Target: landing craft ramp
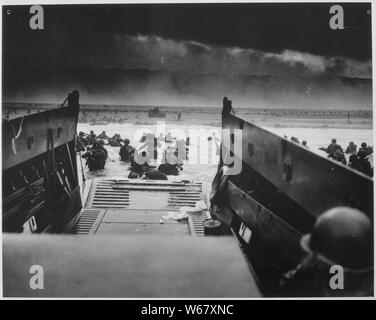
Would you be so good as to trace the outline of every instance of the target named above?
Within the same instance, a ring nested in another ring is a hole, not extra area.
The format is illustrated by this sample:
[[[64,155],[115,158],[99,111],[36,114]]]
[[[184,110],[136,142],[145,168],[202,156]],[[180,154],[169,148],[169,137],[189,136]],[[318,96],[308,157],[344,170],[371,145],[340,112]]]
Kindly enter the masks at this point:
[[[211,216],[208,211],[189,213],[188,218],[179,221],[162,218],[168,214],[179,214],[182,206],[194,208],[197,201],[203,198],[203,184],[199,182],[180,181],[176,182],[165,181],[114,179],[94,179],[91,186],[85,206],[75,220],[70,223],[67,230],[68,235],[48,235],[34,236],[4,235],[4,297],[115,297],[122,298],[149,297],[172,298],[225,297],[261,297],[260,290],[252,269],[234,236],[205,236],[203,221]],[[33,265],[40,265],[44,271],[44,290],[33,290],[30,286],[30,277],[29,268]]]
[[[260,292],[252,274],[234,239],[226,237],[188,237],[139,235],[115,236],[59,236],[49,235],[29,236],[8,234],[3,237],[4,252],[3,261],[3,292],[5,297],[84,297],[145,298],[149,297],[168,298],[227,297],[260,297]],[[41,266],[44,271],[44,289],[33,289],[29,286],[32,275],[29,271],[33,265]]]
[[[179,214],[180,207],[194,207],[197,201],[201,200],[203,187],[202,182],[176,181],[138,180],[116,179],[97,179],[92,182],[85,206],[71,225],[70,233],[81,234],[155,234],[182,235],[204,235],[203,221],[211,217],[207,211],[189,214],[187,218],[180,221],[162,218],[167,215]]]

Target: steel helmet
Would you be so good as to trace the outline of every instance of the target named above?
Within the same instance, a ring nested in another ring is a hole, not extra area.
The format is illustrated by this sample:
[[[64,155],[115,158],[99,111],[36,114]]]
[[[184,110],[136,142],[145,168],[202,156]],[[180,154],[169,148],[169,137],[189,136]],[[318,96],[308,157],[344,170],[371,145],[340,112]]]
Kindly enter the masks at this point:
[[[373,246],[372,225],[370,219],[364,214],[357,209],[346,207],[335,207],[321,214],[316,221],[312,233],[302,237],[301,244],[304,250],[308,252],[317,254],[318,258],[329,264],[337,264],[349,270],[367,270],[373,267]]]

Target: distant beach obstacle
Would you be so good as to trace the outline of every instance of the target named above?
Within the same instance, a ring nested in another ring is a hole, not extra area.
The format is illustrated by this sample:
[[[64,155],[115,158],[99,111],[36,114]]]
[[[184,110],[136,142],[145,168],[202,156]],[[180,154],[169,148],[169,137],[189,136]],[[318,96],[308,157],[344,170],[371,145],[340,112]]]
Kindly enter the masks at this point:
[[[149,110],[148,113],[149,117],[156,117],[165,118],[166,114],[165,112],[161,112],[158,107],[156,107],[154,108]]]

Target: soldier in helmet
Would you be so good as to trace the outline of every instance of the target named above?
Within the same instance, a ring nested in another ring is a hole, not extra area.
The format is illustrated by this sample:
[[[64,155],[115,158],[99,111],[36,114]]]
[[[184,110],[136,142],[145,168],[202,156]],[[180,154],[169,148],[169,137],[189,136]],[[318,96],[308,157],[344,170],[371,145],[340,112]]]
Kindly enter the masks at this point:
[[[353,141],[350,141],[349,144],[346,149],[346,154],[350,154],[353,155],[357,153],[357,145],[355,145]]]
[[[89,168],[89,171],[104,169],[106,161],[108,157],[108,155],[107,150],[103,147],[99,141],[94,142],[94,143],[92,148],[84,154],[82,156],[83,158],[87,158],[87,164]]]
[[[361,147],[358,152],[358,153],[361,152],[365,152],[366,156],[367,156],[373,153],[373,149],[372,147],[367,145],[367,143],[363,142],[361,143]],[[359,157],[359,154],[358,155]]]
[[[298,138],[293,136],[291,137],[291,141],[299,144],[300,143]]]
[[[331,143],[327,148],[327,152],[329,156],[330,156],[336,152],[336,150],[340,150],[343,154],[343,150],[342,148],[338,143],[337,145],[337,141],[336,139],[332,139]]]
[[[121,147],[122,145],[123,139],[122,139],[120,134],[115,133],[112,138],[109,139],[109,145],[113,147]]]
[[[345,207],[336,207],[325,212],[319,216],[311,233],[301,237],[301,247],[307,254],[305,259],[294,269],[283,275],[279,294],[285,296],[368,296],[373,294],[373,236],[372,223],[366,215],[356,209]],[[343,269],[343,288],[333,288],[330,281],[334,274],[330,271],[334,265]]]
[[[124,139],[124,144],[120,149],[119,154],[121,158],[121,161],[128,162],[132,159],[131,158],[135,151],[135,148],[129,145],[130,142],[128,138]]]
[[[78,136],[76,138],[76,152],[86,151],[85,150],[86,142],[85,133],[81,131],[80,131]]]

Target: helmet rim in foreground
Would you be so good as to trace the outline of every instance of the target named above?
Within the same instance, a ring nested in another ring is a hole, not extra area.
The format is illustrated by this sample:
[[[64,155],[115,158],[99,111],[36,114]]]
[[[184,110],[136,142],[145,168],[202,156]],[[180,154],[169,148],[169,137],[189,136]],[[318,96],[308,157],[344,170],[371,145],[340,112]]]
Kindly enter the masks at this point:
[[[311,233],[302,236],[300,240],[300,245],[305,252],[315,255],[318,259],[328,265],[340,265],[346,270],[350,272],[365,272],[373,269],[373,246],[372,224],[369,218],[363,213],[356,209],[347,207],[336,207],[326,211],[318,217]]]

